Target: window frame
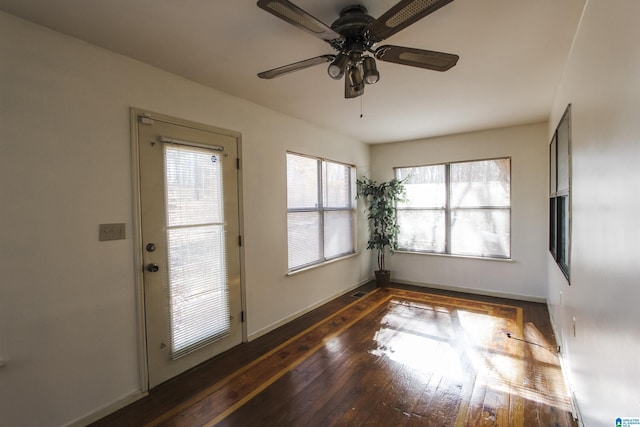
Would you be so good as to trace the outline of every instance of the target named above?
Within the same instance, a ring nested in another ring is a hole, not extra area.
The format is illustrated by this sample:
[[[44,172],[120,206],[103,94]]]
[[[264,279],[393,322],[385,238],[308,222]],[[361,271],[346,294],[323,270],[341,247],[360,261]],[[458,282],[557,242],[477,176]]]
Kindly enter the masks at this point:
[[[288,166],[285,167],[286,171],[287,188],[286,192],[287,206],[287,275],[293,274],[350,257],[356,254],[356,203],[355,194],[356,168],[353,164],[287,150],[286,157],[295,156],[315,160],[318,166],[317,171],[317,206],[313,208],[289,208],[289,171]],[[292,267],[289,263],[289,256],[291,249],[289,245],[289,215],[293,213],[318,213],[319,220],[318,225],[320,257],[313,261]],[[327,257],[327,237],[325,225],[325,215],[330,212],[348,212],[350,219],[350,232],[351,250],[333,255]],[[349,205],[345,207],[332,207],[326,206],[325,196],[326,176],[326,167],[327,163],[339,165],[346,167],[348,172],[348,196]]]
[[[512,238],[511,234],[512,228],[512,167],[512,158],[509,156],[446,162],[413,166],[394,167],[394,176],[399,179],[398,172],[402,169],[441,166],[445,166],[445,204],[444,208],[405,208],[397,207],[397,211],[407,210],[436,211],[444,211],[445,217],[445,223],[444,227],[445,231],[444,252],[425,250],[413,250],[409,248],[399,247],[397,252],[405,253],[433,255],[452,257],[471,258],[475,258],[491,260],[501,260],[508,261],[512,260]],[[493,205],[469,207],[453,207],[451,204],[451,165],[480,162],[492,161],[493,160],[509,160],[509,206],[503,206]],[[504,210],[508,211],[509,223],[509,252],[508,256],[465,254],[452,253],[451,245],[452,241],[452,227],[451,222],[454,211],[484,211],[486,210]]]
[[[572,207],[571,189],[572,185],[572,171],[571,144],[572,140],[571,123],[571,104],[568,104],[555,129],[549,145],[549,251],[570,285],[570,264],[572,225],[571,219]]]

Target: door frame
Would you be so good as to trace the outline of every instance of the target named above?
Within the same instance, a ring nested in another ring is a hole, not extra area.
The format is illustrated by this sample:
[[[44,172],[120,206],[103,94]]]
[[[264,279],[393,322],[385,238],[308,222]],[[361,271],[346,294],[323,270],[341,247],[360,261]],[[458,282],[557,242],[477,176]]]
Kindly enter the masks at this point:
[[[140,370],[139,374],[140,390],[144,393],[148,392],[149,385],[145,301],[143,270],[144,266],[143,257],[142,216],[140,190],[140,170],[139,147],[140,142],[138,136],[141,117],[146,120],[156,120],[176,125],[183,126],[233,137],[237,142],[238,169],[237,173],[238,185],[238,221],[240,236],[244,236],[244,224],[242,170],[242,137],[241,133],[145,110],[130,106],[131,158],[133,210],[133,228],[132,233],[134,248],[134,272],[136,301],[138,358]],[[245,263],[244,238],[239,248],[240,254],[240,272],[241,306],[245,319],[242,323],[242,343],[247,343],[247,322],[245,276]]]

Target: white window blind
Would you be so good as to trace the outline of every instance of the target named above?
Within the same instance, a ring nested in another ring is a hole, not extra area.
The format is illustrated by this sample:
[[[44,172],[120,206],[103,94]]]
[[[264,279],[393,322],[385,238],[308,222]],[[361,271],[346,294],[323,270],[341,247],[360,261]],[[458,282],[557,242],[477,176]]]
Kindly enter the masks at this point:
[[[495,159],[396,169],[397,178],[405,180],[407,201],[398,205],[398,220],[400,225],[399,240],[399,250],[499,258],[510,258],[510,158]]]
[[[230,326],[226,268],[221,157],[209,150],[192,147],[166,145],[164,149],[166,190],[167,218],[169,304],[172,336],[172,358],[176,359],[188,353],[228,334]]]
[[[447,201],[446,172],[445,165],[428,166],[396,169],[397,179],[405,180],[406,202],[400,203],[397,207],[398,222],[400,226],[398,237],[399,248],[414,251],[444,253],[446,248],[446,205]]]
[[[287,153],[287,206],[288,244],[288,270],[293,271],[349,254],[354,253],[353,230],[354,204],[353,185],[354,175],[352,166],[316,158],[291,153]]]

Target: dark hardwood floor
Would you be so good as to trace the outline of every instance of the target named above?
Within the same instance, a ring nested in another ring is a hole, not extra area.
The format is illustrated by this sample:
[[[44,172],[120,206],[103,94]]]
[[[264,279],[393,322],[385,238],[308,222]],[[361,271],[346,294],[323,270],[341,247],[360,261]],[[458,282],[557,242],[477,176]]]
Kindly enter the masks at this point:
[[[399,285],[377,290],[370,284],[357,289],[368,292],[363,298],[354,298],[350,292],[256,340],[233,349],[151,390],[148,396],[96,422],[93,426],[328,426],[332,425],[421,426],[575,426],[561,373],[547,308],[542,304]]]

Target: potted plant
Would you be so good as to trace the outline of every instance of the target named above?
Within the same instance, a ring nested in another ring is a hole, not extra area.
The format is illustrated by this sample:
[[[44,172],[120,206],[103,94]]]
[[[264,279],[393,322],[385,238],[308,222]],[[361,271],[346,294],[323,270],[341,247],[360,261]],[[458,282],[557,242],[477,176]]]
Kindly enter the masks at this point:
[[[403,181],[395,178],[389,181],[379,183],[366,177],[363,177],[357,180],[357,198],[363,198],[366,204],[365,211],[370,224],[370,235],[367,245],[367,249],[377,249],[377,256],[378,270],[374,272],[379,286],[387,286],[390,282],[390,271],[386,269],[385,260],[386,251],[393,255],[398,246],[397,236],[399,229],[396,212],[396,203],[405,200],[405,190]]]

